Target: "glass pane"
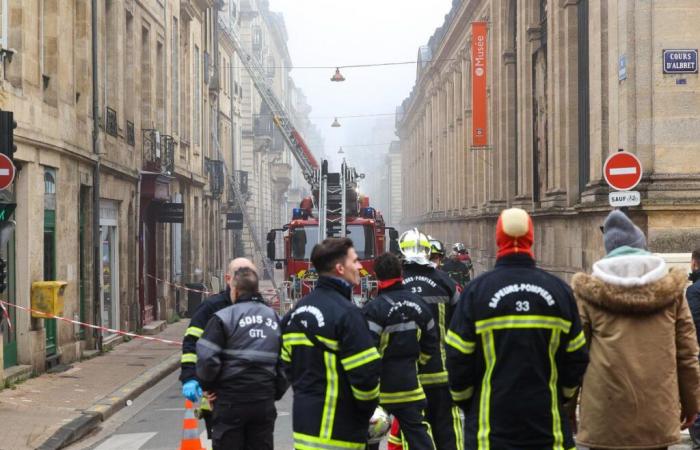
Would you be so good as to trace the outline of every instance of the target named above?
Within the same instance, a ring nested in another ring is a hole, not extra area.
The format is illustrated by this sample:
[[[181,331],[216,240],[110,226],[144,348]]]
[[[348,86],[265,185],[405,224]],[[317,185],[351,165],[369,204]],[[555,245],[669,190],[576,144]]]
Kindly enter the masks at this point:
[[[355,249],[358,255],[359,259],[371,259],[375,257],[374,244],[374,236],[371,226],[361,225],[349,225],[347,228],[347,237],[352,239]]]
[[[318,242],[318,227],[314,226],[315,227],[308,227],[296,228],[292,230],[291,242],[292,250],[292,259],[298,259],[309,260],[313,248]]]
[[[103,293],[102,316],[102,326],[113,328],[112,306],[113,288],[112,284],[113,274],[112,260],[113,244],[113,234],[108,226],[101,226],[100,228],[102,247],[102,253],[101,257],[102,265],[102,289]]]

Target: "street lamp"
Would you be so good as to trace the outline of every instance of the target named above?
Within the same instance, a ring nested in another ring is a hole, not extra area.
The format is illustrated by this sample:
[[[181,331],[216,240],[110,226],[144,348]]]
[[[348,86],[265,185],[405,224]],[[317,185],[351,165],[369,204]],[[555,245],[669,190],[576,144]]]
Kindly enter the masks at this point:
[[[339,154],[341,155],[345,153],[342,148],[343,147],[340,147],[338,153]]]
[[[341,124],[339,122],[337,117],[335,117],[333,123],[332,122],[331,127],[336,128],[341,127]]]
[[[333,82],[340,82],[345,81],[345,77],[340,73],[339,68],[336,68],[335,74],[332,76],[330,80]]]

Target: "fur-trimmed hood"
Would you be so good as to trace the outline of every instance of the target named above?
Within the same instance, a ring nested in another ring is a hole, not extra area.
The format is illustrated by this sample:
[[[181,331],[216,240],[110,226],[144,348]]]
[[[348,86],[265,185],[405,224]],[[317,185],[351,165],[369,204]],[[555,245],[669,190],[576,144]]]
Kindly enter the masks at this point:
[[[626,255],[600,260],[594,264],[592,275],[577,273],[572,280],[572,287],[577,298],[612,313],[634,315],[645,315],[652,314],[672,304],[683,295],[686,283],[687,274],[679,270],[669,270],[662,258],[650,255]]]

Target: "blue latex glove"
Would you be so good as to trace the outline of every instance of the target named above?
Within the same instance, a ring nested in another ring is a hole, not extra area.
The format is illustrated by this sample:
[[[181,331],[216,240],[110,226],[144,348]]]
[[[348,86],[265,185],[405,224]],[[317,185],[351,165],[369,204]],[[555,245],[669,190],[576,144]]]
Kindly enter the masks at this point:
[[[189,400],[193,402],[198,402],[202,396],[202,390],[200,385],[197,380],[189,380],[183,384],[182,389],[182,395]]]

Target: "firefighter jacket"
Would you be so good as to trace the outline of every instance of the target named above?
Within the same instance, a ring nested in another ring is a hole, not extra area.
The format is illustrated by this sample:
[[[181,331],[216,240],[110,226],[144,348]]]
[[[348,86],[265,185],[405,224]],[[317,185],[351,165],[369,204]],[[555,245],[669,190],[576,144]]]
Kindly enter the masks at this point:
[[[351,301],[352,287],[343,280],[321,275],[315,289],[308,295],[299,301],[295,308],[286,315],[282,322],[283,336],[282,360],[286,363],[287,375],[294,389],[293,415],[294,443],[296,449],[323,449],[338,448],[363,450],[367,441],[369,421],[376,407],[379,395],[380,356],[361,312]]]
[[[534,449],[575,449],[572,434],[562,403],[575,395],[587,365],[588,357],[576,303],[568,285],[558,278],[536,267],[533,259],[527,254],[514,254],[499,258],[494,269],[474,279],[462,294],[446,337],[450,389],[453,399],[465,412],[465,449]]]
[[[226,289],[208,298],[198,306],[193,315],[184,337],[182,345],[181,368],[181,373],[179,378],[182,383],[192,379],[196,379],[196,364],[197,360],[196,345],[203,332],[206,325],[216,312],[231,305],[230,292],[228,285]]]
[[[449,325],[453,312],[459,296],[455,282],[450,279],[446,273],[431,266],[408,263],[403,266],[404,285],[409,291],[421,297],[428,305],[435,321],[439,344],[438,353],[426,364],[419,367],[419,380],[424,387],[447,385],[448,377],[445,362],[446,356],[444,343],[446,330]]]
[[[403,287],[399,278],[396,283],[379,291],[379,295],[364,307],[363,312],[382,358],[380,382],[380,404],[385,405],[416,402],[425,399],[425,394],[418,380],[417,366],[426,364],[438,350],[436,325],[428,306],[420,297],[410,292]]]
[[[281,336],[278,318],[275,312],[266,305],[260,294],[237,299],[235,303],[215,313],[207,325],[202,336],[197,342],[197,361],[196,368],[197,376],[205,390],[215,392],[217,396],[216,404],[228,404],[269,400],[276,399],[276,382],[281,340]]]

